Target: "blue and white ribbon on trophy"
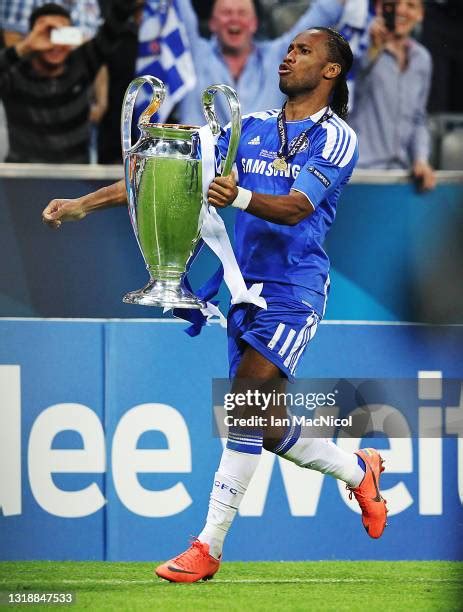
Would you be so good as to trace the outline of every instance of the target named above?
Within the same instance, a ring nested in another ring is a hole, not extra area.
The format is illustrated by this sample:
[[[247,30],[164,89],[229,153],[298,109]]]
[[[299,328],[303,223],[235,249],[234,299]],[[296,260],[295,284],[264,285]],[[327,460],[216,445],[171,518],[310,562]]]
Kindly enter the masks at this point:
[[[203,326],[216,316],[220,324],[226,328],[226,320],[215,302],[211,301],[217,293],[223,279],[231,293],[231,304],[250,303],[266,310],[267,306],[265,299],[260,295],[263,287],[262,283],[254,284],[248,289],[244,280],[235,255],[223,220],[213,206],[209,206],[207,199],[207,194],[209,187],[215,176],[216,164],[215,156],[216,140],[208,124],[199,129],[199,135],[202,160],[202,182],[203,202],[200,216],[201,238],[217,256],[221,262],[221,266],[216,272],[195,294],[206,302],[206,307],[200,310],[194,310],[174,309],[174,315],[191,322],[192,326],[185,331],[190,335],[194,336],[199,334]]]

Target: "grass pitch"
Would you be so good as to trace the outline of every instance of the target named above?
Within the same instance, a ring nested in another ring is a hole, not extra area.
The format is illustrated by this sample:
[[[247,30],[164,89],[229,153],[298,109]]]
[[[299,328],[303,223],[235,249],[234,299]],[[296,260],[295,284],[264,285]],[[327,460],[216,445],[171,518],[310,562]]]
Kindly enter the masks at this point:
[[[213,580],[189,585],[172,584],[153,577],[153,564],[143,563],[89,562],[4,562],[0,563],[0,590],[5,598],[5,592],[73,592],[76,596],[76,603],[69,607],[70,611],[83,610],[119,610],[123,611],[158,610],[163,612],[216,610],[253,612],[258,611],[363,611],[368,610],[459,611],[463,610],[463,563],[438,562],[268,562],[224,563],[220,571]],[[38,606],[0,606],[4,609],[30,610]],[[41,609],[56,609],[62,606],[41,606]]]

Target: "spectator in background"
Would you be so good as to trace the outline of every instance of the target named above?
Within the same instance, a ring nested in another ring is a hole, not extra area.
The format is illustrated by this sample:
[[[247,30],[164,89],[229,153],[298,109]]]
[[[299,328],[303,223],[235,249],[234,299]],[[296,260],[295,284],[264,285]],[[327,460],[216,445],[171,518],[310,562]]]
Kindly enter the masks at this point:
[[[6,45],[11,46],[18,42],[28,33],[29,27],[29,17],[33,11],[46,3],[46,0],[2,0],[2,5],[0,15],[1,25],[4,31]],[[98,0],[61,0],[57,3],[64,7],[70,15],[71,22],[81,30],[84,37],[87,40],[95,36],[101,23],[101,15]]]
[[[47,3],[47,0],[2,0],[2,6],[0,14],[0,18],[5,34],[6,46],[13,46],[27,34],[29,27],[29,18],[33,11]],[[89,40],[95,36],[102,21],[100,8],[98,0],[57,0],[57,4],[61,6],[69,13],[72,24],[80,30],[85,41]],[[90,120],[94,132],[108,109],[108,92],[109,88],[107,67],[102,66],[96,75],[91,97]],[[97,155],[95,151],[93,156]]]
[[[201,125],[205,122],[201,102],[201,93],[208,86],[215,83],[222,83],[230,85],[237,91],[243,114],[280,107],[285,99],[275,81],[268,76],[282,60],[286,53],[288,45],[297,33],[312,26],[331,26],[339,21],[345,0],[315,0],[307,11],[285,35],[273,40],[263,42],[254,40],[258,25],[254,4],[252,0],[215,0],[209,22],[209,27],[213,35],[210,40],[200,36],[198,29],[198,20],[190,0],[178,0],[180,15],[185,25],[191,46],[191,50],[196,71],[197,82],[195,88],[187,94],[179,104],[178,113],[180,122]],[[222,120],[230,116],[223,99],[217,98],[216,107]]]
[[[70,47],[51,43],[50,34],[53,29],[71,25],[70,13],[58,4],[50,3],[35,10],[30,17],[30,32],[23,40],[0,51],[0,95],[5,107],[10,142],[7,162],[87,163],[89,155],[89,120],[90,104],[89,97],[91,86],[97,72],[117,43],[119,33],[134,9],[135,0],[114,0],[112,11],[95,38],[74,50]]]
[[[357,167],[365,169],[410,169],[414,178],[424,191],[435,187],[435,174],[428,161],[430,152],[430,137],[427,125],[426,109],[432,70],[431,56],[425,48],[411,37],[414,28],[422,21],[424,14],[423,0],[399,0],[387,3],[395,9],[395,23],[388,30],[383,15],[383,7],[386,2],[379,0],[377,4],[377,15],[370,26],[370,46],[362,61],[356,80],[355,98],[350,123],[358,135],[360,156]]]

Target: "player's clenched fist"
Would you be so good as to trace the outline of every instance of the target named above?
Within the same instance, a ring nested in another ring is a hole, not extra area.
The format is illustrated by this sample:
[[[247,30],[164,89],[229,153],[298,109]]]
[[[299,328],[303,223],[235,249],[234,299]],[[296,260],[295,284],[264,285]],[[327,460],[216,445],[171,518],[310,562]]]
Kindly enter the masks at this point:
[[[236,198],[238,194],[238,190],[234,174],[233,173],[228,176],[216,177],[210,184],[207,196],[208,198],[208,202],[214,206],[220,208],[228,207]]]
[[[53,199],[44,210],[42,214],[42,221],[54,229],[58,229],[63,221],[77,221],[83,219],[86,215],[79,198],[75,199]]]

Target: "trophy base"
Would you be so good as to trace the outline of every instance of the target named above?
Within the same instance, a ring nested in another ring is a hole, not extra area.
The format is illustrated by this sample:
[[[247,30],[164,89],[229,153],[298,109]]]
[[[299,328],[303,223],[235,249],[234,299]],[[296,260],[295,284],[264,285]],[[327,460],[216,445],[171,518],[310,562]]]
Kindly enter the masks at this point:
[[[167,280],[169,281],[153,280],[140,290],[127,293],[123,298],[123,303],[132,304],[157,307],[170,308],[200,309],[204,308],[206,304],[185,288],[177,281]]]

